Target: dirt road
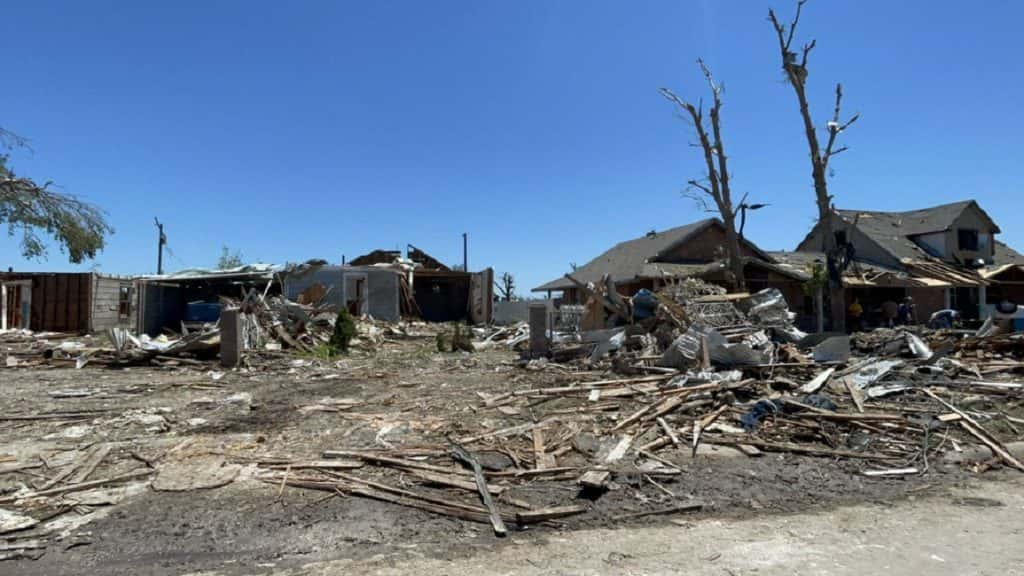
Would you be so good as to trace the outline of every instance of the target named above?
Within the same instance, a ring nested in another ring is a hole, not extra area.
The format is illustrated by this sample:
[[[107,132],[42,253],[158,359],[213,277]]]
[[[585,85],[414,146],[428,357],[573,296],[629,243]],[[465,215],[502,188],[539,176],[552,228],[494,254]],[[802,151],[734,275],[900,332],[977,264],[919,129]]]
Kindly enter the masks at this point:
[[[827,576],[882,574],[891,575],[1024,575],[1024,481],[1018,479],[1005,482],[985,482],[954,490],[948,497],[904,501],[894,504],[866,504],[826,511],[731,521],[712,519],[630,529],[581,531],[555,536],[542,543],[532,538],[499,547],[493,551],[450,561],[427,558],[399,561],[387,556],[361,562],[337,561],[272,573],[281,576],[302,574],[324,576],[361,574],[386,575],[411,574],[457,575],[512,574],[536,575],[599,574],[785,575],[810,575]],[[417,545],[411,545],[402,555],[416,554]]]

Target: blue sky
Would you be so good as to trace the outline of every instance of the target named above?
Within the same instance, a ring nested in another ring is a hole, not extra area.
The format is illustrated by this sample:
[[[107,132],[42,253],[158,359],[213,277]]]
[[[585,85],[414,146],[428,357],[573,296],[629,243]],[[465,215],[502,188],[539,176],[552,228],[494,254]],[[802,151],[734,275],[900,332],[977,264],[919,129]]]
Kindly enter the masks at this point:
[[[513,272],[522,292],[585,262],[618,241],[706,217],[681,191],[686,180],[702,174],[690,129],[655,91],[665,85],[692,99],[706,94],[694,59],[703,56],[725,87],[724,129],[735,191],[772,205],[748,221],[747,236],[766,249],[792,249],[813,224],[815,209],[805,143],[792,90],[782,82],[774,33],[766,19],[768,2],[731,0],[618,2],[598,1],[265,2],[261,1],[83,2],[34,1],[5,4],[0,27],[5,87],[0,92],[0,125],[32,139],[34,153],[15,153],[11,164],[20,174],[55,182],[105,209],[116,231],[97,261],[77,267],[125,274],[155,271],[155,215],[165,223],[171,251],[166,267],[212,266],[223,244],[242,251],[246,259],[278,262],[353,257],[373,249],[415,245],[450,263],[461,261],[461,233],[470,236],[470,267]],[[810,90],[819,126],[829,118],[834,82],[844,82],[846,109],[862,119],[844,136],[850,151],[835,158],[831,189],[841,207],[899,210],[975,197],[1003,227],[1002,240],[1024,249],[1019,189],[1024,113],[1018,103],[1024,85],[1017,39],[1024,3],[993,0],[975,3],[942,1],[812,0],[805,10],[800,36],[819,40],[810,64]],[[37,270],[75,270],[56,248],[41,262],[20,259],[17,242],[0,235],[0,266]],[[793,2],[770,2],[787,19]]]

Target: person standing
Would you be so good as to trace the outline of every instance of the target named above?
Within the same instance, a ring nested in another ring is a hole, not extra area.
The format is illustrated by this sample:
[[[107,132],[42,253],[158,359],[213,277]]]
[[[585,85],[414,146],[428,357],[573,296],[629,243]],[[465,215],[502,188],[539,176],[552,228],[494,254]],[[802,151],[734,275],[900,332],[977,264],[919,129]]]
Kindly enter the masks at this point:
[[[900,324],[905,325],[911,325],[916,323],[915,320],[916,312],[913,299],[912,297],[907,296],[900,305],[898,309],[898,319]]]
[[[854,331],[863,331],[862,323],[863,311],[864,313],[863,307],[860,303],[858,298],[855,297],[853,301],[848,308],[848,315],[850,320],[849,324]]]
[[[881,306],[883,325],[889,328],[895,327],[899,311],[899,306],[894,300],[886,300]]]

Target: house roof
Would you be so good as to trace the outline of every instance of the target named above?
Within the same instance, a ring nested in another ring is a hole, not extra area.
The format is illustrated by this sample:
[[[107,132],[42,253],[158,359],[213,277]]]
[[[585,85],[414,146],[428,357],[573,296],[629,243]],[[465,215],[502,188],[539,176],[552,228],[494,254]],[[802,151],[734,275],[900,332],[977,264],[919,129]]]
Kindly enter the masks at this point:
[[[641,237],[619,243],[584,265],[572,272],[573,277],[584,283],[598,283],[606,273],[617,283],[627,282],[637,278],[651,277],[655,275],[663,275],[670,268],[655,269],[647,265],[710,226],[724,226],[718,218],[709,218],[697,222],[659,232],[651,232]],[[565,290],[575,285],[563,276],[532,289],[536,292]],[[696,272],[705,267],[707,263],[682,264],[686,272]],[[767,260],[771,257],[745,239],[744,244]]]
[[[1017,252],[1004,243],[999,241],[994,241],[994,253],[993,264],[982,269],[980,273],[985,279],[992,279],[998,277],[1008,270],[1015,269],[1024,269],[1024,255]]]
[[[949,230],[962,213],[970,207],[974,207],[991,222],[995,231],[999,232],[998,227],[973,199],[921,209],[899,212],[891,212],[839,209],[835,210],[843,220],[850,223],[856,223],[857,228],[897,259],[923,259],[929,257],[929,253],[911,239],[916,236]]]

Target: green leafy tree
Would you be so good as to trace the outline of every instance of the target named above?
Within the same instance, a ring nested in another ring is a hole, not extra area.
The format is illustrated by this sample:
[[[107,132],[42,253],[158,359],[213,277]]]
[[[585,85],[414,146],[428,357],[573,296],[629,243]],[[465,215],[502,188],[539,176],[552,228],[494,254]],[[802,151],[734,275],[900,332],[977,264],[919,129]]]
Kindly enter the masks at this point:
[[[0,128],[0,224],[7,224],[8,235],[12,237],[20,234],[22,255],[30,260],[46,257],[47,250],[44,237],[49,237],[57,241],[62,251],[67,253],[70,261],[76,264],[95,257],[104,247],[106,238],[114,229],[106,222],[105,215],[100,209],[72,195],[54,191],[50,181],[40,185],[32,179],[18,176],[9,165],[9,151],[18,148],[28,148],[28,142],[23,138]]]

